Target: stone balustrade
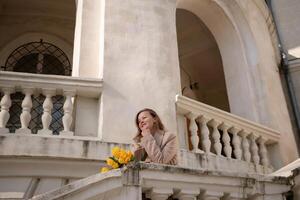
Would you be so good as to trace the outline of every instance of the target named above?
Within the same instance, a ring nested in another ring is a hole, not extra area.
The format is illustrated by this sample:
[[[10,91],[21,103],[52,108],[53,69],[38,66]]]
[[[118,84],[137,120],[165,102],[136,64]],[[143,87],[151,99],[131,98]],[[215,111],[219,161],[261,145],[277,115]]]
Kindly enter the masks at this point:
[[[181,149],[187,149],[193,152],[198,153],[213,154],[220,157],[225,157],[229,159],[233,159],[252,163],[256,166],[260,165],[267,168],[272,167],[269,158],[268,146],[276,144],[279,140],[281,134],[276,131],[266,127],[213,107],[196,101],[189,98],[177,95],[176,98],[177,113],[180,145]]]
[[[11,93],[20,92],[24,95],[21,106],[22,110],[20,117],[21,126],[14,132],[22,134],[29,134],[33,132],[29,129],[29,124],[32,118],[31,113],[33,105],[32,96],[40,95],[44,96],[44,100],[42,104],[42,110],[43,108],[41,119],[42,125],[42,129],[38,130],[37,134],[46,135],[52,135],[53,133],[49,127],[52,119],[53,97],[57,95],[63,95],[64,99],[63,106],[63,115],[62,119],[63,129],[58,135],[62,135],[71,136],[75,134],[71,129],[74,113],[74,103],[78,97],[82,97],[94,99],[99,99],[101,94],[102,86],[102,81],[95,79],[87,79],[72,77],[49,75],[31,74],[11,72],[0,72],[0,89],[3,94],[0,104],[1,109],[0,114],[0,133],[10,133],[7,127],[7,123],[10,117],[10,108],[12,105]]]
[[[191,170],[175,166],[171,166],[145,163],[136,163],[125,168],[115,170],[102,174],[98,174],[82,179],[48,192],[31,197],[35,200],[44,199],[114,199],[129,199],[142,200],[146,199],[157,200],[226,200],[256,200],[263,199],[284,200],[286,192],[290,191],[291,187],[288,178],[274,177],[264,175],[260,176],[255,175],[235,173],[215,173],[211,171],[201,170]]]

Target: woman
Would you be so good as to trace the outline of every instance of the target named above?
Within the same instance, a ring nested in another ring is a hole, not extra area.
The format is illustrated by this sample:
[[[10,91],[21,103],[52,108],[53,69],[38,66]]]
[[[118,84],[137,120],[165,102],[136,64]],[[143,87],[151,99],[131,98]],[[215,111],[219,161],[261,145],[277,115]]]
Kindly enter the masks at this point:
[[[145,162],[152,162],[165,164],[176,165],[177,163],[177,142],[176,135],[165,131],[165,128],[156,112],[154,110],[146,108],[138,112],[135,120],[137,128],[138,129],[137,134],[134,138],[134,153],[138,160],[145,160]]]

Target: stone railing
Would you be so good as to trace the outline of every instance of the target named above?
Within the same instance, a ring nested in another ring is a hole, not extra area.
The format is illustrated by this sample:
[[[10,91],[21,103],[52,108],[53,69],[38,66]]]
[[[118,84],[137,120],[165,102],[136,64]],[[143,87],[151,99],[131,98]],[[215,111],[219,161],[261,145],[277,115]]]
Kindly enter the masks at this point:
[[[196,170],[191,170],[174,166],[143,163],[137,163],[127,168],[113,170],[103,174],[97,174],[74,182],[57,189],[41,194],[32,197],[33,200],[68,199],[124,199],[141,200],[145,199],[158,200],[169,200],[173,199],[184,200],[193,200],[197,199],[202,200],[219,200],[230,199],[249,200],[268,199],[285,200],[284,194],[290,190],[291,186],[287,178],[248,175],[237,173],[233,174],[227,173],[215,173],[210,171]]]
[[[11,72],[0,72],[0,90],[2,93],[2,98],[0,104],[1,108],[0,117],[0,133],[10,133],[7,127],[7,123],[10,117],[10,108],[12,105],[11,94],[17,92],[21,92],[24,97],[22,100],[21,109],[21,113],[19,117],[21,126],[14,132],[22,134],[27,134],[32,132],[29,127],[29,124],[32,119],[31,112],[33,105],[32,96],[42,95],[44,98],[42,105],[42,113],[41,118],[42,128],[36,134],[52,135],[52,131],[49,127],[52,119],[53,97],[57,95],[63,95],[64,102],[63,103],[63,109],[62,118],[63,130],[58,134],[61,135],[71,136],[75,134],[71,129],[74,114],[73,110],[75,106],[74,103],[78,97],[94,99],[99,99],[101,94],[102,86],[102,81],[95,79],[88,79],[64,76],[46,75]]]
[[[198,153],[205,153],[209,155],[214,155],[218,157],[224,157],[228,159],[244,161],[248,163],[252,163],[256,166],[261,166],[267,168],[272,168],[269,159],[268,145],[272,145],[272,146],[278,142],[280,135],[279,133],[271,129],[250,121],[208,105],[196,101],[189,98],[177,95],[176,100],[179,138],[181,149],[186,149]]]

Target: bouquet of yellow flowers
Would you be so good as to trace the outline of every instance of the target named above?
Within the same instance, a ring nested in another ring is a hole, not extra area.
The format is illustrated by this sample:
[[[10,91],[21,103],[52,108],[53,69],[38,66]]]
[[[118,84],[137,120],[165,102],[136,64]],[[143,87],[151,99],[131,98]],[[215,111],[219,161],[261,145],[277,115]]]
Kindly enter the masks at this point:
[[[109,167],[104,167],[101,169],[101,173],[104,173],[112,169],[116,169],[122,167],[130,162],[134,160],[134,157],[131,151],[127,151],[116,146],[112,150],[112,156],[107,159],[106,162]]]

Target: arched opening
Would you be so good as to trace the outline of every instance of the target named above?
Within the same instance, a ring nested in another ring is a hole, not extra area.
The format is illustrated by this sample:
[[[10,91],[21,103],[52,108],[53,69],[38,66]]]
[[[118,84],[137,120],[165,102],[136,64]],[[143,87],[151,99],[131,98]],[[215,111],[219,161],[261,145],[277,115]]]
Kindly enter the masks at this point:
[[[12,51],[24,44],[34,41],[38,41],[42,38],[46,42],[50,42],[63,50],[67,55],[71,63],[72,61],[72,55],[75,29],[76,9],[75,1],[73,0],[60,1],[56,0],[47,0],[43,1],[33,0],[26,0],[26,3],[21,3],[17,0],[11,0],[9,1],[0,1],[0,30],[1,34],[0,43],[0,67],[4,66],[7,58]]]
[[[257,50],[254,39],[249,26],[243,15],[241,10],[237,7],[233,8],[237,2],[231,2],[203,0],[199,1],[193,0],[178,0],[177,5],[177,9],[183,9],[192,13],[205,24],[204,28],[207,28],[215,40],[221,56],[223,68],[230,111],[232,113],[250,120],[258,122],[259,120],[261,109],[257,107],[259,101],[257,95],[259,87],[256,86],[260,84],[255,79],[256,70],[255,71],[258,60],[257,57]],[[218,94],[212,94],[212,98],[218,99]]]
[[[191,12],[183,9],[177,9],[176,14],[176,21],[178,45],[178,50],[180,67],[181,81],[181,87],[183,95],[204,103],[221,109],[230,112],[229,103],[226,88],[225,78],[223,68],[222,60],[219,49],[214,37],[206,26],[201,20],[201,19]]]
[[[5,34],[1,35],[0,42],[0,64],[1,70],[26,73],[60,75],[70,76],[72,71],[72,52],[75,27],[76,9],[75,0],[69,0],[64,1],[52,0],[41,1],[35,0],[27,0],[25,4],[21,4],[18,0],[0,1],[0,31]],[[12,104],[10,111],[10,117],[7,126],[12,133],[21,126],[19,117],[22,111],[22,101],[25,95],[19,92],[11,94]],[[43,111],[43,104],[45,97],[42,95],[37,96],[33,95],[32,100],[33,106],[31,112],[32,117],[30,122],[29,127],[33,133],[37,133],[38,129],[42,129],[41,118]],[[54,134],[58,134],[62,129],[62,122],[64,97],[60,95],[52,97],[53,104],[51,128]]]

